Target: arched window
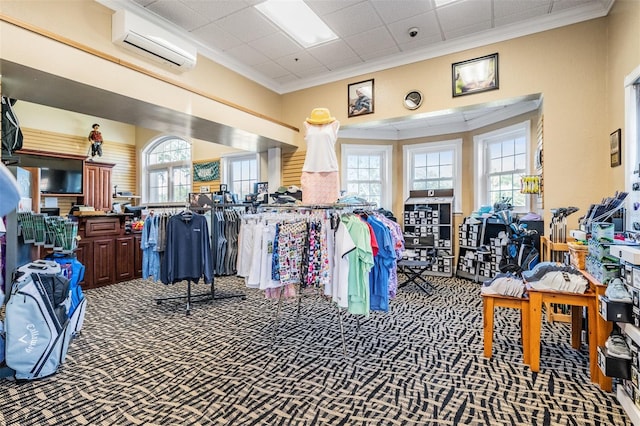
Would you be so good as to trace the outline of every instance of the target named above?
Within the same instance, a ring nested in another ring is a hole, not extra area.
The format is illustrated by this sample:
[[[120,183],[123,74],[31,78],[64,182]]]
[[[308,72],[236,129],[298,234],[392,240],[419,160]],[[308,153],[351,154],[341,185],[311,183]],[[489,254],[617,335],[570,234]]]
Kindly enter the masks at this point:
[[[149,203],[180,202],[186,202],[191,188],[191,145],[185,140],[172,136],[167,136],[159,139],[148,146],[144,151],[145,180],[144,184],[146,200]]]

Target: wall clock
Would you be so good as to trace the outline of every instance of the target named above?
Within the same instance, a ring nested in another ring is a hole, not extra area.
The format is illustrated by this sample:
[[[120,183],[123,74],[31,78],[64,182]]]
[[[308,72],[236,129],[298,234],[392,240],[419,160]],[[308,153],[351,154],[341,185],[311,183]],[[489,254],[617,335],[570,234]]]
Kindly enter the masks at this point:
[[[422,93],[416,90],[414,90],[407,93],[404,98],[403,104],[406,108],[410,110],[414,110],[421,106],[423,99]]]

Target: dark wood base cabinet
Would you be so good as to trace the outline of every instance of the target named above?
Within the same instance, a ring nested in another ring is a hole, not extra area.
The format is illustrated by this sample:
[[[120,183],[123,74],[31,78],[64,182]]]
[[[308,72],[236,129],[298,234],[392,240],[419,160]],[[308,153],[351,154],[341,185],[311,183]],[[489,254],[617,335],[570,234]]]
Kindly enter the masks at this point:
[[[78,234],[81,238],[76,252],[78,260],[85,266],[85,275],[84,280],[81,284],[84,289],[88,289],[130,280],[142,276],[142,255],[140,247],[141,236],[137,234],[126,234],[125,229],[125,215],[115,215],[113,216],[95,216],[79,217]]]

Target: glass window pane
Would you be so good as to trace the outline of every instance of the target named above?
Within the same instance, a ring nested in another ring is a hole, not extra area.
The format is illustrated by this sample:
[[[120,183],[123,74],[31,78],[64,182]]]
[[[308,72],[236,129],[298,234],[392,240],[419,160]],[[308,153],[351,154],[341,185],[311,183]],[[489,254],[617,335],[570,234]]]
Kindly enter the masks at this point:
[[[446,180],[442,180],[441,179],[439,188],[442,189],[453,189],[453,180],[449,180],[445,179]]]
[[[434,166],[439,164],[439,154],[437,153],[431,153],[427,154],[427,165],[430,166]]]
[[[499,176],[490,176],[489,179],[489,189],[490,191],[494,191],[499,189],[500,180]]]
[[[347,171],[347,179],[348,181],[352,181],[357,179],[358,171],[357,169],[352,168],[348,168]]]
[[[436,180],[428,180],[430,181],[426,181],[426,189],[438,189],[438,181]]]
[[[444,151],[440,153],[440,164],[446,164],[448,165],[453,164],[453,151]]]
[[[427,177],[431,179],[437,179],[439,176],[439,167],[437,166],[429,166],[431,167],[427,167]]]
[[[504,157],[502,158],[502,162],[501,171],[505,172],[514,170],[514,157],[512,156],[507,156],[509,157]]]
[[[505,156],[509,156],[514,154],[514,140],[511,140],[503,142],[502,147],[502,155]]]
[[[443,178],[448,178],[453,177],[453,167],[450,165],[444,165],[440,167],[440,177]]]
[[[502,163],[501,158],[497,158],[495,159],[491,159],[490,162],[489,169],[489,173],[497,173],[501,171],[502,171]]]
[[[498,143],[494,143],[489,145],[489,157],[490,159],[494,159],[500,157],[502,153],[501,146],[502,145]]]
[[[357,167],[357,165],[358,157],[354,155],[349,155],[347,158],[347,168],[350,169]]]
[[[518,154],[522,154],[526,153],[526,139],[523,137],[515,139],[515,153]]]
[[[421,167],[419,168],[415,168],[414,171],[414,179],[425,179],[426,177],[426,169],[425,167]]]
[[[416,154],[414,157],[414,166],[417,168],[426,166],[426,155],[424,154]]]
[[[380,181],[381,179],[381,174],[380,176],[381,170],[380,168],[375,168],[370,170],[370,180]]]
[[[525,170],[526,168],[526,161],[525,156],[524,154],[520,154],[515,156],[515,170]]]
[[[413,188],[411,189],[417,190],[421,190],[426,189],[426,181],[417,181],[413,183]]]
[[[350,193],[357,193],[358,189],[358,184],[352,182],[347,184],[347,192]]]
[[[381,165],[381,156],[377,155],[375,156],[371,156],[370,161],[370,167],[380,169]]]
[[[358,180],[368,180],[369,178],[369,174],[367,169],[358,169]]]
[[[358,156],[358,167],[361,168],[365,168],[369,167],[369,158],[368,156],[360,155],[362,156]]]

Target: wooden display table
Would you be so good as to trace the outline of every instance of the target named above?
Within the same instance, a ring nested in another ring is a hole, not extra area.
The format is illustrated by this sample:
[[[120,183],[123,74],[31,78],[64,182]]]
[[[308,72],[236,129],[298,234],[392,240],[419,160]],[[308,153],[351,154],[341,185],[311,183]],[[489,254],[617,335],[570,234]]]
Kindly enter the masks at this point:
[[[540,262],[553,261],[564,262],[563,258],[565,253],[569,252],[568,243],[552,242],[548,237],[544,235],[540,237]],[[565,322],[571,322],[571,314],[561,313],[555,312],[555,310],[551,303],[545,303],[547,321],[553,323],[554,321]],[[566,241],[574,241],[574,239],[569,237]]]
[[[580,345],[581,323],[582,316],[581,307],[587,307],[589,354],[589,365],[591,381],[600,384],[600,376],[597,361],[598,332],[597,296],[595,289],[591,288],[585,293],[571,293],[543,290],[529,289],[530,327],[531,344],[530,349],[531,370],[538,373],[540,369],[540,346],[542,311],[543,303],[553,303],[570,305],[572,309],[572,346],[577,349]]]
[[[521,338],[523,354],[523,362],[530,365],[530,336],[529,301],[527,298],[498,295],[492,295],[482,294],[483,300],[483,325],[484,347],[484,355],[487,359],[492,357],[494,326],[494,315],[496,307],[512,308],[520,310],[521,314]]]

